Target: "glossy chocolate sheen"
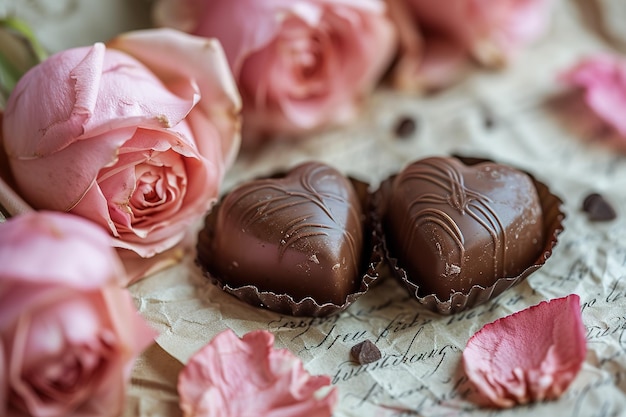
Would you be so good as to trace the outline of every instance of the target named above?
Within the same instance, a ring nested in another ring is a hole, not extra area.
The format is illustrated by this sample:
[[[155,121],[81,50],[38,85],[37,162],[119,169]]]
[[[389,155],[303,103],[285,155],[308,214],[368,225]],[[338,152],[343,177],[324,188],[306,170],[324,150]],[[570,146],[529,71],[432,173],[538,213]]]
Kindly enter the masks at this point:
[[[359,199],[349,180],[336,170],[324,164],[310,162],[295,167],[283,177],[254,180],[241,185],[229,193],[220,204],[211,245],[214,255],[208,269],[223,283],[233,287],[252,285],[260,290],[291,295],[296,302],[310,296],[319,304],[328,303],[343,304],[347,296],[358,288],[363,240],[363,213]]]
[[[406,270],[409,279],[419,286],[421,296],[435,294],[441,302],[448,300],[453,292],[467,293],[473,285],[488,287],[500,278],[514,276],[520,273],[537,259],[544,244],[542,210],[537,192],[531,179],[527,174],[510,167],[493,163],[482,163],[468,167],[455,158],[434,157],[417,161],[405,168],[393,181],[384,216],[387,240],[393,257],[397,258],[400,266]]]

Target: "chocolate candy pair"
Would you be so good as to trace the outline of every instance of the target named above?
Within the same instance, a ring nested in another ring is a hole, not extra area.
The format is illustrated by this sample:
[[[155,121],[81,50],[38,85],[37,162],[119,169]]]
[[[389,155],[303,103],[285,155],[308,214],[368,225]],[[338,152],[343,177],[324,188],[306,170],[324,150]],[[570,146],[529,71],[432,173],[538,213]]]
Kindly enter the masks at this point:
[[[416,161],[397,175],[385,181],[375,193],[369,193],[367,184],[347,178],[332,167],[316,162],[301,164],[284,175],[246,182],[227,194],[207,218],[205,228],[199,233],[197,261],[207,276],[226,291],[249,303],[292,315],[323,316],[345,309],[377,280],[384,258],[392,267],[392,271],[406,284],[418,301],[430,309],[445,314],[450,314],[483,302],[519,282],[546,261],[561,229],[560,200],[549,193],[546,187],[525,173],[506,166],[487,162],[469,166],[455,158],[437,157]]]

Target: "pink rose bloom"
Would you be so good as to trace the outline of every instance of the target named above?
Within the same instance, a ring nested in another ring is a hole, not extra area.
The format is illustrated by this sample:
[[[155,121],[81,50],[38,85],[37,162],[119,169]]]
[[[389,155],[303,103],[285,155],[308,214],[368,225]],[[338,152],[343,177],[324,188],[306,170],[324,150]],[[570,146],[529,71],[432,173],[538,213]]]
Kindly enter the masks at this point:
[[[355,114],[361,100],[374,86],[386,69],[395,50],[395,34],[393,26],[386,15],[384,0],[158,0],[154,10],[154,19],[157,24],[172,27],[195,34],[219,39],[223,45],[244,102],[244,142],[249,145],[251,141],[275,134],[293,135],[308,130],[349,121]]]
[[[443,1],[421,0],[387,0],[392,16],[396,22],[400,36],[401,48],[401,55],[394,74],[394,81],[399,88],[410,90],[425,90],[445,87],[460,77],[471,57],[487,67],[502,67],[512,60],[524,47],[541,36],[547,28],[550,15],[552,0],[449,0]]]
[[[585,58],[568,70],[560,75],[560,79],[566,84],[582,89],[585,101],[590,110],[606,123],[615,129],[622,136],[626,137],[626,120],[623,116],[626,112],[626,58],[617,55],[605,54],[599,54]]]
[[[189,224],[203,216],[215,200],[225,171],[235,157],[239,142],[239,97],[220,45],[215,41],[164,29],[133,32],[119,36],[106,46],[100,43],[57,53],[25,74],[11,94],[4,115],[4,144],[19,193],[35,208],[70,212],[88,218],[109,231],[114,238],[114,245],[147,258],[171,248],[182,240]]]
[[[323,396],[317,395],[320,389],[330,384],[330,376],[311,376],[303,368],[302,362],[286,349],[273,349],[274,335],[266,331],[254,331],[247,334],[241,339],[229,329],[217,335],[214,339],[191,358],[179,376],[178,387],[181,408],[185,417],[235,417],[252,416],[275,417],[330,417],[338,398],[337,392],[334,388]]]
[[[585,359],[586,353],[586,330],[582,321],[578,294],[541,303],[486,325],[469,340],[463,354],[463,363],[467,376],[477,389],[486,404],[497,407],[506,408],[535,401],[552,400],[558,398],[567,388],[577,375]]]
[[[154,340],[155,333],[138,314],[128,292],[120,288],[119,282],[124,279],[124,271],[115,251],[110,245],[110,236],[93,223],[79,217],[63,213],[40,211],[20,215],[0,224],[0,344],[0,415],[12,417],[25,413],[35,417],[77,416],[88,417],[117,416],[122,410],[126,386],[135,357]]]

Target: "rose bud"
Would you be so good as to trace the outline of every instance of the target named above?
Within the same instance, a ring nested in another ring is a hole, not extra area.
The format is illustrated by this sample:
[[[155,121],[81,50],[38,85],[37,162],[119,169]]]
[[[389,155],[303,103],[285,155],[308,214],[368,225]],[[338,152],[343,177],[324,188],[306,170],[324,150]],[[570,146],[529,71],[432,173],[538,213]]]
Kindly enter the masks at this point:
[[[137,355],[154,340],[155,333],[138,314],[129,293],[120,287],[120,282],[125,280],[123,267],[110,243],[111,237],[97,225],[80,217],[64,213],[40,211],[18,215],[0,224],[0,338],[0,415],[10,417],[26,414],[33,417],[57,417],[73,415],[87,417],[116,416],[121,413],[130,372]]]
[[[395,50],[395,31],[385,12],[385,3],[380,0],[308,0],[296,2],[271,0],[214,0],[210,1],[176,0],[160,0],[155,3],[153,16],[156,24],[175,28],[199,35],[218,38],[222,43],[243,99],[244,131],[244,145],[250,146],[271,135],[284,136],[295,136],[311,130],[347,122],[354,117],[364,96],[370,92],[386,69]]]

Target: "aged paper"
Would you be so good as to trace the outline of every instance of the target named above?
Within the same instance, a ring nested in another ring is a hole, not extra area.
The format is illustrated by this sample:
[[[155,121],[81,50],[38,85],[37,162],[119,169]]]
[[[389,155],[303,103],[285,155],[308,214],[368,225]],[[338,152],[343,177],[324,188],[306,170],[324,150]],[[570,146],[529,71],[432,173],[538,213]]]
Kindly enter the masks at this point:
[[[275,333],[277,347],[286,347],[300,357],[311,374],[329,374],[341,394],[335,417],[430,416],[510,416],[598,416],[621,415],[626,409],[626,230],[626,157],[618,138],[585,111],[580,96],[558,84],[555,76],[585,54],[607,49],[598,36],[584,28],[573,4],[559,3],[551,35],[519,58],[518,65],[503,73],[480,72],[446,92],[423,99],[380,89],[368,103],[360,120],[352,126],[318,135],[299,144],[277,144],[252,155],[243,155],[229,175],[226,189],[243,180],[278,171],[310,158],[325,161],[347,173],[372,184],[372,188],[411,161],[425,156],[457,154],[485,157],[524,169],[545,183],[564,201],[565,229],[548,263],[523,283],[490,302],[446,318],[424,310],[392,278],[377,286],[340,315],[319,319],[287,317],[245,305],[209,284],[195,265],[192,251],[182,265],[143,281],[131,288],[141,312],[160,329],[158,360],[178,360],[181,365],[216,334],[229,327],[240,335],[259,328]],[[461,369],[461,354],[468,339],[485,324],[548,299],[573,293],[580,294],[589,350],[585,364],[573,384],[558,401],[534,404],[503,411],[479,409],[473,401],[475,393]],[[603,193],[618,210],[618,219],[608,223],[591,223],[580,209],[584,197],[591,192]],[[366,366],[350,362],[349,348],[368,338],[380,348],[383,358]],[[409,138],[397,138],[394,133],[395,123],[404,115],[416,119],[417,131]],[[143,393],[143,400],[154,403],[152,409],[143,415],[166,415],[159,411],[160,388]],[[164,391],[175,402],[175,381],[169,380]]]
[[[428,156],[458,154],[488,158],[529,171],[564,200],[565,228],[548,263],[519,285],[486,304],[452,316],[439,316],[423,309],[392,278],[384,281],[339,315],[318,319],[288,317],[246,305],[207,283],[195,264],[193,248],[179,265],[145,279],[130,288],[140,311],[160,332],[157,342],[140,357],[133,371],[125,417],[179,417],[176,377],[190,356],[222,330],[230,328],[240,335],[255,329],[269,330],[276,335],[276,347],[287,348],[302,359],[309,373],[330,375],[341,396],[334,417],[449,416],[609,416],[626,414],[626,340],[626,145],[584,110],[580,97],[557,83],[556,75],[586,54],[611,48],[604,34],[622,38],[626,13],[621,0],[594,0],[606,26],[603,34],[596,32],[581,13],[583,1],[558,1],[550,34],[520,56],[516,64],[504,72],[475,71],[467,80],[437,95],[421,98],[380,88],[364,105],[363,113],[355,124],[294,143],[273,144],[252,155],[242,155],[226,180],[226,189],[244,180],[272,173],[309,159],[322,160],[375,187],[410,161]],[[560,400],[499,411],[478,408],[473,401],[475,394],[461,368],[461,353],[468,339],[485,324],[542,301],[575,293],[580,295],[588,345],[587,359],[577,378]],[[39,28],[55,49],[77,45],[76,33],[89,32],[89,20],[81,20],[92,4],[100,14],[105,3],[118,12],[124,1],[57,2],[29,0],[19,4],[9,0],[9,6],[42,23]],[[618,219],[605,223],[591,223],[580,209],[584,197],[591,192],[600,192],[617,208]],[[369,338],[381,349],[381,360],[364,366],[350,362],[349,351],[354,344]],[[415,133],[403,139],[394,134],[396,122],[406,115],[418,122]],[[70,25],[53,25],[48,17],[68,15]],[[116,33],[91,34],[84,39],[104,40]],[[125,19],[119,29],[130,30],[134,24]],[[143,14],[137,26],[146,25]]]

